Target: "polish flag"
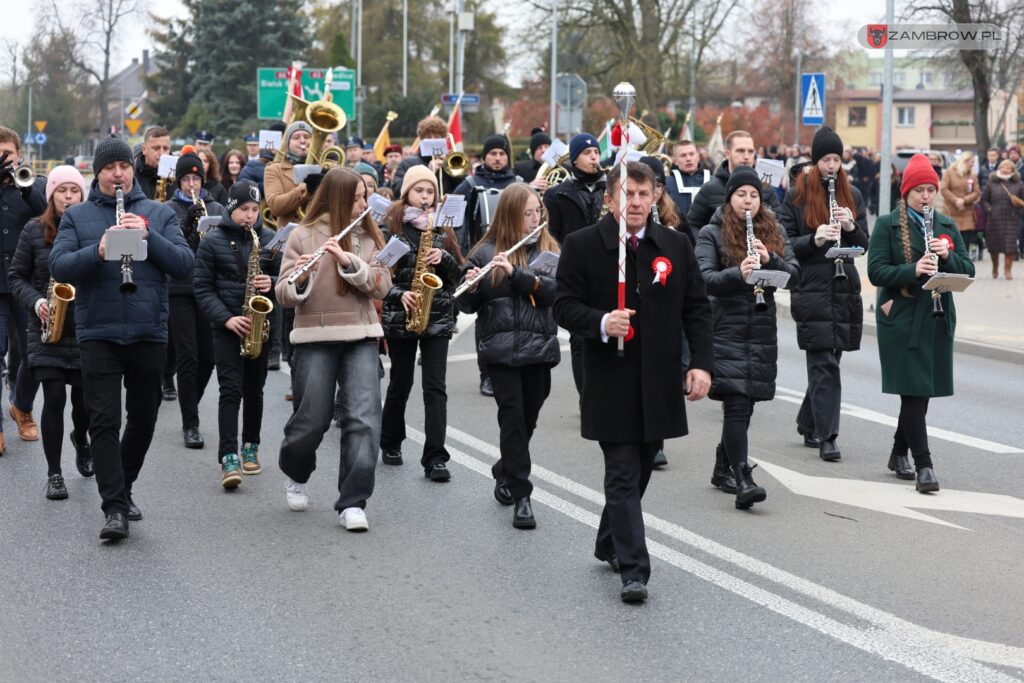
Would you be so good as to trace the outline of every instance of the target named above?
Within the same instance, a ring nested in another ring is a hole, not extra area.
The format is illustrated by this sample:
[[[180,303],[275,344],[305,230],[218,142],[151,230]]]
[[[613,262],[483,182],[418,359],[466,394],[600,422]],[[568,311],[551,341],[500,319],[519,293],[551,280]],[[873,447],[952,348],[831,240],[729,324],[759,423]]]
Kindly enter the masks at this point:
[[[449,133],[448,137],[450,150],[463,151],[463,138],[461,128],[461,94],[459,99],[454,106],[452,113],[448,121],[448,129]]]

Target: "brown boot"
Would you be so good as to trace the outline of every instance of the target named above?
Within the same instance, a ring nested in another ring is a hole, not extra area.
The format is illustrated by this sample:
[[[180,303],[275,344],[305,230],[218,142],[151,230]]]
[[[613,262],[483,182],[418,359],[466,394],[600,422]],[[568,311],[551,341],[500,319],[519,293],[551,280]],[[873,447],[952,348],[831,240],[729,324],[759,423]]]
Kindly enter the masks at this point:
[[[1010,253],[1006,253],[1004,256],[1004,272],[1006,280],[1012,280],[1012,269],[1013,257],[1014,255]]]
[[[20,438],[24,441],[35,441],[39,439],[38,430],[31,412],[23,412],[12,403],[9,408],[10,415],[17,424]]]
[[[0,431],[0,456],[3,456],[6,452],[6,446],[5,442],[4,433]]]

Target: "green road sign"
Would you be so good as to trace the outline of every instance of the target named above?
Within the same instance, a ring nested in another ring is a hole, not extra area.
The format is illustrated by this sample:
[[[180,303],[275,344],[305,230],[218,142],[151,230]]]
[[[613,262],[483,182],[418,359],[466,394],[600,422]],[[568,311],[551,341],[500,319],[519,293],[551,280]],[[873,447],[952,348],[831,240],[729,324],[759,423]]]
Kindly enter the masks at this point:
[[[257,68],[257,99],[258,119],[281,119],[285,106],[287,91],[287,68]],[[355,119],[355,70],[338,67],[333,69],[333,82],[331,88],[333,101],[343,109],[350,120]],[[322,68],[304,68],[302,72],[302,83],[305,100],[312,101],[322,99],[324,91],[324,78],[326,70]]]

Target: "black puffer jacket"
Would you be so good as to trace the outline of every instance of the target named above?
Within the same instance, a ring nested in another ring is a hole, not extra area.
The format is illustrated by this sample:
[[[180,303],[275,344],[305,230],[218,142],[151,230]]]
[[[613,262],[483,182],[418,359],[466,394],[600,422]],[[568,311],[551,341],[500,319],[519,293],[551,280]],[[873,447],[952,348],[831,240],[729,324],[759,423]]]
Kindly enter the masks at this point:
[[[157,173],[158,169],[146,165],[144,156],[140,154],[135,160],[134,171],[135,184],[141,189],[146,198],[153,199],[156,193],[156,188],[159,177]],[[171,191],[169,187],[167,191],[169,195]]]
[[[716,210],[725,203],[726,187],[730,174],[728,167],[728,161],[723,161],[708,182],[703,185],[691,204],[686,218],[691,230],[699,230],[701,226],[709,224]],[[775,189],[769,186],[763,186],[761,193],[762,205],[767,205],[776,215],[780,209],[780,203]]]
[[[2,261],[0,261],[0,294],[11,293],[8,283],[8,271],[19,243],[19,235],[24,226],[33,218],[42,214],[48,205],[45,196],[46,178],[41,176],[36,178],[35,183],[24,193],[11,182],[0,183],[0,247],[2,247]]]
[[[382,324],[386,338],[451,337],[455,324],[455,314],[452,294],[461,277],[461,270],[455,258],[444,249],[444,239],[442,233],[434,231],[433,247],[442,249],[444,253],[441,262],[433,269],[443,282],[443,286],[434,294],[427,326],[421,336],[405,330],[406,314],[401,302],[401,295],[411,289],[421,231],[406,222],[397,238],[410,247],[410,252],[401,258],[393,269],[392,288],[384,298],[382,308]]]
[[[13,262],[8,272],[9,287],[17,303],[29,311],[27,333],[29,367],[54,367],[79,371],[81,364],[75,332],[74,303],[68,305],[60,339],[56,344],[44,344],[41,339],[41,322],[36,314],[35,305],[38,300],[46,298],[50,276],[48,261],[52,245],[45,243],[43,226],[38,219],[32,219],[22,230]]]
[[[511,277],[502,278],[496,287],[492,282],[492,274],[485,275],[475,291],[467,291],[456,300],[459,310],[468,313],[477,313],[477,350],[479,362],[485,365],[496,364],[517,367],[536,364],[552,366],[557,365],[561,357],[552,307],[556,291],[556,282],[553,277],[535,274],[529,267],[515,267]],[[494,259],[495,245],[487,240],[471,255],[466,268],[482,267]],[[531,263],[539,252],[532,246],[526,253],[527,263]],[[541,281],[535,292],[537,276]]]
[[[860,348],[863,325],[863,311],[860,276],[851,258],[843,266],[847,279],[835,280],[835,260],[825,258],[825,254],[835,243],[829,242],[818,248],[813,238],[818,227],[805,225],[804,207],[795,203],[795,178],[804,166],[793,166],[790,174],[791,182],[778,217],[780,223],[787,233],[795,256],[799,261],[801,274],[799,286],[792,288],[791,314],[797,325],[797,339],[799,348],[805,350],[837,350],[852,351]],[[841,232],[841,246],[867,248],[868,237],[865,202],[858,188],[850,186],[855,205],[855,229],[851,232]]]
[[[249,259],[252,248],[252,234],[226,217],[222,223],[209,231],[200,242],[196,255],[194,275],[194,291],[197,302],[215,330],[222,329],[229,318],[242,315],[243,298],[245,293]],[[273,255],[265,247],[274,237],[274,233],[266,228],[257,228],[260,246],[260,270],[275,282],[280,268],[280,252]],[[272,296],[269,292],[263,296]]]
[[[603,174],[591,186],[574,176],[546,191],[543,197],[544,204],[548,214],[548,230],[561,245],[569,234],[584,227],[597,223],[600,217],[607,180]]]
[[[189,219],[189,210],[193,203],[189,200],[184,201],[175,195],[165,203],[174,210],[186,241],[194,253],[196,253],[202,238],[197,231],[198,221],[194,222]],[[194,292],[192,274],[187,278],[176,280],[171,280],[169,286],[169,295],[174,296],[191,296]],[[223,206],[212,199],[204,188],[201,199],[205,202],[208,216],[224,216],[226,212]]]
[[[460,247],[465,254],[480,240],[485,230],[482,224],[478,208],[481,193],[490,190],[501,191],[520,179],[508,166],[496,172],[481,164],[473,176],[469,176],[460,183],[453,193],[465,196],[466,200],[466,205],[463,225],[456,230],[460,243]]]
[[[755,311],[753,286],[744,283],[738,265],[728,265],[722,238],[722,211],[721,207],[698,235],[696,253],[712,307],[714,334],[714,368],[710,398],[721,400],[725,395],[738,394],[757,400],[769,400],[774,397],[778,349],[774,288],[766,288],[763,295],[769,307],[764,312]],[[772,252],[764,269],[788,271],[791,275],[788,287],[796,286],[801,272],[783,229],[778,227],[785,243],[785,259]]]

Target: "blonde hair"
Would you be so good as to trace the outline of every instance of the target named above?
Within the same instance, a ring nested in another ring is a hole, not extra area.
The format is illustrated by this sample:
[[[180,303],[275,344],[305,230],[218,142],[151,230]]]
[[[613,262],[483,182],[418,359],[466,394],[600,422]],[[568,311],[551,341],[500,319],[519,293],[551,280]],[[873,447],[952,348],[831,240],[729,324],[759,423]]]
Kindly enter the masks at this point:
[[[973,166],[972,161],[975,155],[969,150],[968,150],[961,153],[957,158],[952,167],[954,168],[961,177],[967,177],[971,173]]]
[[[486,243],[494,244],[495,253],[506,251],[523,238],[524,213],[531,197],[537,198],[539,208],[542,212],[541,223],[545,222],[547,217],[543,215],[544,205],[535,189],[524,183],[517,182],[504,189],[501,193],[494,217],[485,235],[470,252],[470,257]],[[558,244],[545,227],[540,233],[536,246],[538,251],[559,252]],[[524,267],[528,266],[527,249],[520,249],[508,256],[508,260],[513,266]],[[491,285],[498,285],[505,276],[503,268],[494,268],[491,272]]]

